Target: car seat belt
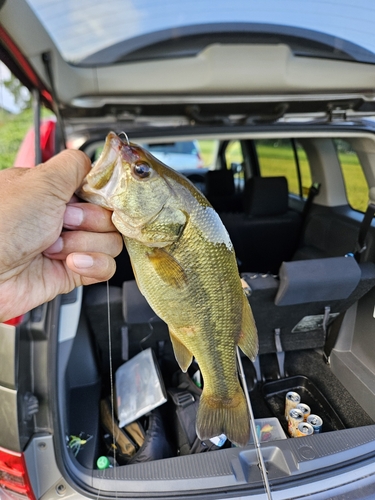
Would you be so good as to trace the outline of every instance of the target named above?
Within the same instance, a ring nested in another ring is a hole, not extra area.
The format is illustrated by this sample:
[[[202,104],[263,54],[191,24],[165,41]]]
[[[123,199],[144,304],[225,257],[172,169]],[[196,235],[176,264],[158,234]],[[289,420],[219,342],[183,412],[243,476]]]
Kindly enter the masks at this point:
[[[366,242],[366,238],[373,219],[375,214],[375,203],[370,201],[361,223],[358,235],[354,256],[357,262],[359,262],[361,258],[362,253],[366,250],[367,247]]]
[[[330,356],[335,344],[338,337],[339,333],[346,311],[342,312],[339,315],[333,322],[329,329],[328,334],[324,348],[323,356],[324,360],[327,364],[330,364]]]
[[[304,224],[305,221],[309,212],[314,198],[318,195],[320,190],[321,184],[316,182],[311,185],[311,186],[309,190],[308,196],[304,205],[302,213],[302,223]]]

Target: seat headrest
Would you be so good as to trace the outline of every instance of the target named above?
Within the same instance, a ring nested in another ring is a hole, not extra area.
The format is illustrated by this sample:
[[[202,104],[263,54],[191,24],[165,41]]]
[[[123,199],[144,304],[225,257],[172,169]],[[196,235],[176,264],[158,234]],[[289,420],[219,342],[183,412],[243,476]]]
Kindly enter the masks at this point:
[[[279,275],[280,283],[278,291],[275,298],[275,304],[279,306],[292,305],[313,302],[331,301],[347,299],[357,286],[361,277],[361,270],[354,258],[342,256],[338,257],[306,260],[287,262],[283,262],[280,268]]]
[[[244,211],[249,216],[268,216],[281,215],[287,212],[288,208],[288,183],[286,177],[281,176],[279,177],[255,177],[248,179],[245,186],[244,195]]]
[[[206,177],[206,194],[208,198],[211,196],[232,196],[235,192],[234,177],[233,170],[211,170],[207,172]]]

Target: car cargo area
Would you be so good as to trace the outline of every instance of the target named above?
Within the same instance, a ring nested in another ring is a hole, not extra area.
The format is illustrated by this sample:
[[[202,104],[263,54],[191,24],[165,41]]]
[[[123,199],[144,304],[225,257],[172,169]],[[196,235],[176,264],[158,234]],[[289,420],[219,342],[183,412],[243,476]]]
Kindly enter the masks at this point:
[[[258,488],[261,484],[253,441],[246,448],[234,448],[227,440],[220,448],[210,442],[202,444],[194,438],[195,398],[199,390],[192,380],[198,367],[193,365],[188,374],[182,374],[174,358],[166,325],[152,316],[142,323],[141,316],[132,319],[133,323],[125,323],[123,313],[123,289],[113,286],[109,288],[112,356],[110,361],[107,315],[107,289],[105,285],[95,285],[84,290],[79,330],[67,351],[67,342],[60,343],[60,364],[67,366],[61,381],[61,424],[65,438],[65,458],[71,473],[89,486],[110,491],[142,491],[146,487],[148,491],[203,490],[209,486],[209,478],[217,476],[218,486],[242,488],[245,484]],[[317,468],[327,467],[327,456],[331,467],[341,462],[341,452],[350,450],[352,460],[371,451],[375,432],[374,421],[333,373],[332,367],[324,361],[322,349],[300,349],[285,353],[284,376],[280,376],[280,361],[275,353],[260,354],[258,367],[243,357],[243,362],[253,410],[271,484],[275,485],[287,477],[310,473]],[[117,404],[111,417],[111,389],[110,362],[114,373],[124,362],[124,355],[128,355],[130,359],[149,348],[153,350],[169,400],[137,420],[143,430],[144,440],[140,446],[131,434],[125,433],[128,438],[126,446],[118,434]],[[297,392],[314,413],[323,418],[321,433],[301,438],[290,437],[284,413],[286,393],[290,391]],[[97,461],[100,456],[116,457],[116,466],[98,471]],[[106,417],[100,414],[101,401],[107,401]],[[181,430],[182,423],[190,427],[190,443],[185,430]],[[82,445],[74,446],[72,437],[80,437]],[[119,480],[127,482],[126,486],[117,484]],[[131,283],[130,288],[134,289],[135,283]]]
[[[236,186],[236,190],[216,190],[216,199],[210,183],[222,176],[227,184],[229,170],[195,172],[191,177],[216,208],[233,241],[244,291],[253,311],[259,338],[259,355],[253,363],[242,354],[242,362],[255,421],[255,428],[265,463],[271,488],[281,488],[284,480],[307,481],[317,470],[321,474],[372,456],[375,437],[375,361],[372,354],[375,347],[372,333],[375,275],[373,230],[370,226],[366,236],[366,248],[360,257],[354,255],[362,215],[345,203],[327,203],[334,198],[340,202],[344,199],[337,191],[337,172],[324,173],[319,151],[324,150],[329,164],[334,157],[333,142],[312,134],[298,140],[307,154],[311,171],[311,182],[318,180],[320,186],[307,212],[303,208],[307,198],[290,193],[290,176],[259,176]],[[58,421],[64,465],[72,479],[97,494],[172,495],[212,490],[213,479],[217,488],[260,491],[264,488],[253,433],[247,446],[238,448],[223,436],[201,442],[195,434],[195,419],[203,383],[198,364],[194,361],[184,374],[176,362],[167,326],[152,310],[138,289],[125,248],[117,258],[117,272],[108,284],[91,285],[62,298],[58,351]],[[286,395],[295,392],[313,415],[317,415],[315,431],[310,435],[294,436],[285,417]],[[351,138],[351,144],[362,144],[362,159],[373,141],[359,136]],[[252,143],[244,137],[241,151],[251,150]],[[238,203],[238,186],[242,186],[242,203]],[[336,193],[327,194],[333,185]]]

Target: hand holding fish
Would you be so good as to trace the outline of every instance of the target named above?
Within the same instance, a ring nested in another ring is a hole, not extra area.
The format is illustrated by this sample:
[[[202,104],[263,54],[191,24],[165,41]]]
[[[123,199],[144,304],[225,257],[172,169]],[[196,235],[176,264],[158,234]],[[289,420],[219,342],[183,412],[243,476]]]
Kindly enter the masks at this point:
[[[247,403],[238,379],[236,363],[236,345],[252,360],[257,355],[258,345],[257,334],[250,306],[242,288],[232,244],[228,234],[219,217],[204,196],[185,178],[159,161],[139,146],[121,140],[115,133],[109,132],[102,154],[91,170],[77,194],[84,199],[113,211],[112,219],[114,224],[123,235],[139,288],[155,312],[167,323],[175,355],[181,369],[186,372],[194,356],[205,380],[197,416],[197,433],[202,441],[223,433],[235,444],[244,445],[248,442],[250,431]]]
[[[31,169],[11,168],[0,172],[0,322],[24,313],[62,293],[67,293],[77,286],[108,280],[115,272],[115,264],[113,257],[119,254],[122,248],[121,238],[111,221],[109,212],[103,208],[87,203],[80,203],[72,196],[91,167],[88,157],[79,151],[66,150],[44,164]]]

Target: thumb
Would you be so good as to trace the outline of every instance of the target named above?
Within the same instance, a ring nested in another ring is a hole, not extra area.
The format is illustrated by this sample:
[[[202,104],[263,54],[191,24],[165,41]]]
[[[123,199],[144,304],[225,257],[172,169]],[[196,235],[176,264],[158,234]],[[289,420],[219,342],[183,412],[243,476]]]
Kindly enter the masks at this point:
[[[39,165],[36,169],[41,173],[45,173],[51,184],[50,188],[52,193],[67,204],[71,197],[81,184],[84,178],[91,169],[91,163],[89,157],[81,151],[77,150],[64,150],[43,164]]]

